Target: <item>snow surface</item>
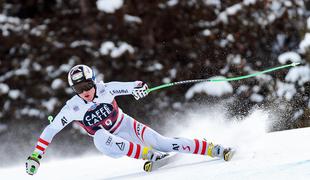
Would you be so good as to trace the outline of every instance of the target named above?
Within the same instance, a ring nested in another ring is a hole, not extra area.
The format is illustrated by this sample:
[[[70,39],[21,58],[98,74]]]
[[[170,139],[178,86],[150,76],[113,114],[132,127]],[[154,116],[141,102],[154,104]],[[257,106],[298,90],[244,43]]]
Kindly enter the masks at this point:
[[[191,138],[197,137],[199,138],[206,137],[211,141],[235,147],[237,151],[232,161],[228,162],[203,156],[186,154],[182,155],[180,159],[155,172],[149,173],[143,172],[142,168],[143,164],[143,160],[136,160],[125,157],[117,159],[113,159],[106,156],[90,156],[78,157],[74,159],[43,161],[37,174],[33,176],[26,175],[24,166],[20,165],[12,168],[0,169],[0,179],[20,180],[35,179],[53,180],[57,179],[76,180],[82,180],[124,179],[168,179],[176,179],[180,180],[187,179],[230,180],[281,179],[286,179],[305,180],[310,178],[310,145],[306,137],[310,137],[310,128],[291,130],[271,133],[267,133],[269,125],[273,122],[270,113],[262,110],[255,110],[247,117],[242,121],[227,122],[226,116],[217,109],[213,110],[208,109],[200,112],[190,113],[187,116],[188,121],[182,121],[182,126],[175,125],[175,127],[168,135],[176,135]]]

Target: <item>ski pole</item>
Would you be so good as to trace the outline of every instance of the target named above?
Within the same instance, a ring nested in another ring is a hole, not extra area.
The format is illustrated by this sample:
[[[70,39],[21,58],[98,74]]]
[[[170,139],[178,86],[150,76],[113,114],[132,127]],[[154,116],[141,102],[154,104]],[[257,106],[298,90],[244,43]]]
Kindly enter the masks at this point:
[[[163,84],[152,88],[148,89],[148,93],[161,89],[178,85],[184,84],[188,84],[202,82],[217,82],[230,81],[234,81],[238,80],[245,79],[256,76],[266,73],[290,67],[292,67],[302,64],[300,63],[292,63],[290,64],[281,66],[267,69],[266,70],[251,74],[242,76],[229,78],[211,79],[203,79],[187,80],[175,82]]]

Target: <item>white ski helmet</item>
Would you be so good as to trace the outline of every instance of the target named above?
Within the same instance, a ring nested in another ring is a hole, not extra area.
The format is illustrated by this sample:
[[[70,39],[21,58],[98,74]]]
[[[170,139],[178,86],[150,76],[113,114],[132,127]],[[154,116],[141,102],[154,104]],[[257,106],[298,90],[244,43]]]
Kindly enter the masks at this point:
[[[70,86],[70,87],[74,85],[87,80],[91,80],[94,81],[95,79],[94,73],[93,72],[91,68],[85,65],[77,65],[73,67],[72,67],[68,74],[68,82]]]

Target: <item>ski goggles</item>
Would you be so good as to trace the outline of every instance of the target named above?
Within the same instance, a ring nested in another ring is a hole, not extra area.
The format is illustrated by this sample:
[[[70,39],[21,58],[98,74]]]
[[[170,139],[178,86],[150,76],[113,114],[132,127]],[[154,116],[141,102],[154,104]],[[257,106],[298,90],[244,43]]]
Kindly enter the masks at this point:
[[[94,82],[92,80],[89,80],[73,85],[72,88],[77,94],[80,94],[84,92],[84,91],[88,91],[95,86]]]

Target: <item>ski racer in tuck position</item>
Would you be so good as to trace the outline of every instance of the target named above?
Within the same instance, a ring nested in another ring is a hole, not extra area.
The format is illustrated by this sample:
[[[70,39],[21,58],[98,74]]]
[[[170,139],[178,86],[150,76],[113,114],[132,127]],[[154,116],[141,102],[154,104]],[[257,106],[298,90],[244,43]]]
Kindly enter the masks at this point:
[[[85,65],[76,65],[68,72],[68,80],[70,87],[75,91],[76,95],[66,102],[64,106],[56,116],[54,120],[44,129],[37,142],[37,144],[33,152],[26,161],[26,172],[31,175],[36,173],[40,165],[40,161],[48,146],[51,142],[54,136],[66,126],[73,121],[77,121],[87,132],[94,140],[95,147],[104,154],[115,158],[123,156],[127,156],[131,158],[148,160],[149,161],[156,161],[166,156],[166,152],[172,152],[198,154],[221,158],[227,161],[231,159],[230,148],[225,148],[220,145],[215,145],[204,140],[181,138],[170,138],[161,135],[149,127],[139,122],[130,116],[124,113],[118,106],[115,97],[125,95],[133,95],[136,100],[145,97],[147,94],[148,85],[141,81],[127,82],[112,82],[106,83],[100,82],[96,82],[92,69]]]

